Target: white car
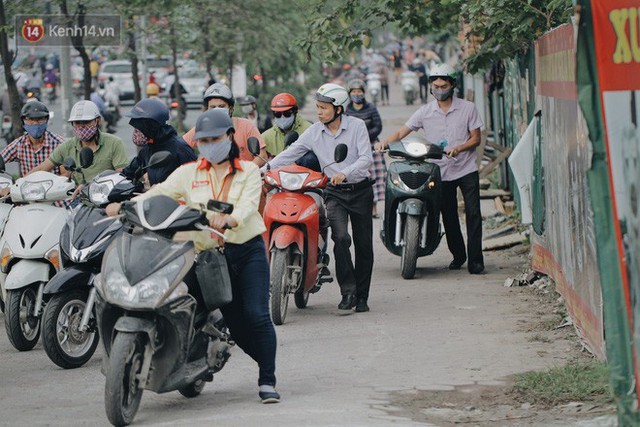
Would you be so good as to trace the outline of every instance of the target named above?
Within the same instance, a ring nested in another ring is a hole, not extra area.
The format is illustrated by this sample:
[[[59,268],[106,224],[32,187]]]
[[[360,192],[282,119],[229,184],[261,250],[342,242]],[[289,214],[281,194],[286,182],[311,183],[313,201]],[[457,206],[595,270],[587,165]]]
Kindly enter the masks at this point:
[[[113,77],[113,81],[120,89],[120,100],[134,100],[134,87],[132,69],[132,65],[130,61],[126,60],[115,60],[113,61],[107,61],[102,64],[98,76],[99,81],[108,82],[109,77]],[[142,87],[142,79],[139,74],[138,79]]]
[[[204,69],[192,67],[187,68],[179,68],[179,77],[180,83],[187,92],[184,96],[187,104],[196,104],[201,105],[204,92],[206,90],[209,78],[208,74]],[[173,75],[169,75],[164,81],[162,86],[165,92],[169,90],[175,79]],[[166,93],[169,97],[172,95]]]

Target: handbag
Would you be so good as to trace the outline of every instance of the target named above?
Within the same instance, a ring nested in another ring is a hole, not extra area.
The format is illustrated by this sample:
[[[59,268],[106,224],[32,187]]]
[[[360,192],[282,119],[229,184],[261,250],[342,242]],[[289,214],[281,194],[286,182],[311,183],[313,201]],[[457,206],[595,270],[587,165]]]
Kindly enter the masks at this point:
[[[225,256],[217,247],[200,252],[197,256],[195,270],[197,278],[206,309],[210,311],[214,310],[232,302],[232,287],[228,267]]]

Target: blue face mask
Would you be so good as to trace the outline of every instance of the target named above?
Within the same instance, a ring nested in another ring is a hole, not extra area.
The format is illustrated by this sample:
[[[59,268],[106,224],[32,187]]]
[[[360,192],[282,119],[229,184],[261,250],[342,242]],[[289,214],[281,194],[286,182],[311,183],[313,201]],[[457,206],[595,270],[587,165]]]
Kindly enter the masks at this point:
[[[220,163],[225,160],[228,156],[231,148],[231,140],[228,138],[220,142],[214,143],[198,143],[198,149],[200,153],[204,158],[212,164],[216,164]]]
[[[35,139],[38,139],[42,137],[45,132],[47,128],[48,123],[46,121],[45,123],[32,125],[28,125],[24,124],[23,127],[26,132],[32,137]]]
[[[293,124],[295,119],[294,115],[289,116],[291,117],[286,117],[274,118],[274,123],[282,130],[286,130],[290,129]]]

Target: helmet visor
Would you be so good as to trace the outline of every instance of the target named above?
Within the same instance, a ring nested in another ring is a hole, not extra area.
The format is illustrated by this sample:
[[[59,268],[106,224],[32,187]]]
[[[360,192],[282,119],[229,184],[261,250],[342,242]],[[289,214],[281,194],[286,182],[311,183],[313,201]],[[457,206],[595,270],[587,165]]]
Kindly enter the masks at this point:
[[[336,100],[335,98],[326,96],[320,93],[321,92],[316,92],[315,97],[316,100],[321,102],[325,102],[333,104],[337,101]]]

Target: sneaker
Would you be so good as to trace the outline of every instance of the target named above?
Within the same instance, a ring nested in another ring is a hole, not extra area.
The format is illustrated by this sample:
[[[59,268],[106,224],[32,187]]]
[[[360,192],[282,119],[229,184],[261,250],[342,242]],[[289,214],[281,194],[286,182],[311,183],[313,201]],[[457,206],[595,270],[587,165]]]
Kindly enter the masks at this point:
[[[466,262],[466,258],[462,259],[454,259],[449,265],[449,270],[457,270],[461,269],[462,265]]]
[[[481,274],[484,270],[484,265],[481,263],[470,263],[468,267],[468,270],[470,274]]]
[[[351,310],[356,304],[356,299],[355,295],[351,294],[346,294],[348,295],[343,295],[342,299],[338,306],[338,309],[343,310]]]
[[[261,398],[261,403],[266,404],[275,403],[279,403],[280,401],[280,394],[275,391],[260,391],[259,394],[260,400]]]

